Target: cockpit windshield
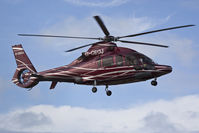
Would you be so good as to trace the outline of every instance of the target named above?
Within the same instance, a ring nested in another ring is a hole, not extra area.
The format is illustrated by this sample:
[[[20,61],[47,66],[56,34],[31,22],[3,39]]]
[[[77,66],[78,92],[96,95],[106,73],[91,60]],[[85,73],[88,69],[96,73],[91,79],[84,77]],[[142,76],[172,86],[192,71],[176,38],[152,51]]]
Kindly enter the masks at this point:
[[[134,54],[130,55],[126,55],[125,57],[125,61],[126,65],[136,65],[143,64],[154,65],[155,64],[153,60],[144,55],[136,54],[132,55]]]
[[[155,64],[154,61],[146,56],[145,57],[144,55],[139,58],[139,59],[142,64],[147,64],[151,65]]]

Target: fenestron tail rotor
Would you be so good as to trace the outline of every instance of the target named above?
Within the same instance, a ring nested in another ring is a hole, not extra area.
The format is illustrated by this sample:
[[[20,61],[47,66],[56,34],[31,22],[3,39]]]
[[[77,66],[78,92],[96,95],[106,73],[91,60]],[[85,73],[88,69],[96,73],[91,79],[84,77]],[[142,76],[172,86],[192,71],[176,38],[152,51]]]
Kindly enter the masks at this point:
[[[120,41],[118,42],[126,43],[142,45],[152,46],[159,47],[168,48],[168,46],[164,45],[151,43],[141,42],[133,41],[121,40],[119,39],[133,37],[149,34],[164,31],[172,30],[182,28],[191,27],[196,25],[185,25],[172,27],[156,30],[134,34],[123,36],[119,36],[117,37],[111,36],[108,30],[102,20],[99,16],[94,16],[94,18],[102,30],[105,35],[106,36],[102,38],[100,37],[83,37],[69,36],[51,35],[32,34],[17,34],[20,36],[24,36],[41,37],[49,37],[64,38],[79,39],[83,39],[100,40],[102,42],[115,42]],[[90,44],[89,44],[78,47],[65,51],[66,52],[70,52],[79,49],[95,44],[97,43],[92,43]]]

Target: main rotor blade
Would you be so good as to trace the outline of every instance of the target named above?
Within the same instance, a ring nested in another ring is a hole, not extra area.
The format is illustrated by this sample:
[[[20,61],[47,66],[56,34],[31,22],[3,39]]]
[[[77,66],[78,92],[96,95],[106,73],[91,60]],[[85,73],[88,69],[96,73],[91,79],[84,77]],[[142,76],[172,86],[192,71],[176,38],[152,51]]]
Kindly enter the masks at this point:
[[[161,47],[168,48],[169,46],[157,44],[149,43],[142,42],[132,41],[118,40],[119,41],[125,43],[137,44],[141,45],[145,45],[152,46]]]
[[[50,37],[63,38],[69,38],[82,39],[89,39],[98,40],[102,40],[102,38],[98,38],[86,37],[79,37],[67,36],[63,36],[51,35],[47,35],[33,34],[17,34],[20,36],[28,36],[41,37]]]
[[[78,47],[65,51],[66,52],[71,52],[76,50],[79,49],[89,46],[93,45],[94,44],[99,43],[97,42],[95,43],[93,43],[85,45]]]
[[[133,37],[147,34],[158,32],[169,30],[171,30],[175,29],[189,27],[194,26],[196,25],[182,25],[184,26],[179,26],[167,28],[156,30],[146,32],[135,34],[124,36],[117,37],[119,38],[117,39],[129,37]]]
[[[109,36],[110,34],[103,22],[99,16],[94,16],[95,19],[99,25],[106,36]]]

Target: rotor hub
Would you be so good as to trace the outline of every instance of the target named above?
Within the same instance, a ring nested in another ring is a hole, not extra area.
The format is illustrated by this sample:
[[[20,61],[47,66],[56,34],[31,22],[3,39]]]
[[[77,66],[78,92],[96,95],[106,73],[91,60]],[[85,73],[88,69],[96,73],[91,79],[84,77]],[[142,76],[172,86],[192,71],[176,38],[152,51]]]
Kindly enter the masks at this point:
[[[118,37],[110,36],[105,36],[103,40],[106,42],[116,42],[118,39]]]

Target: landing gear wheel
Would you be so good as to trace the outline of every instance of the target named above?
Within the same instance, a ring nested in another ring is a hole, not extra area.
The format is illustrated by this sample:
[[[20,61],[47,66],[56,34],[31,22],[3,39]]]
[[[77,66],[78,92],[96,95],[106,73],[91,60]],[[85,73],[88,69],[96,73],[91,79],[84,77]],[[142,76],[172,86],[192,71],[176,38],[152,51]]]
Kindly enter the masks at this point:
[[[109,90],[106,91],[107,96],[111,96],[112,92]]]
[[[97,92],[97,88],[95,87],[93,87],[92,90],[93,93],[96,93]]]
[[[108,91],[108,86],[107,84],[105,89],[107,96],[111,96],[112,93],[109,89]]]
[[[156,80],[152,80],[151,83],[151,85],[156,86],[158,85],[156,84],[158,84]]]

